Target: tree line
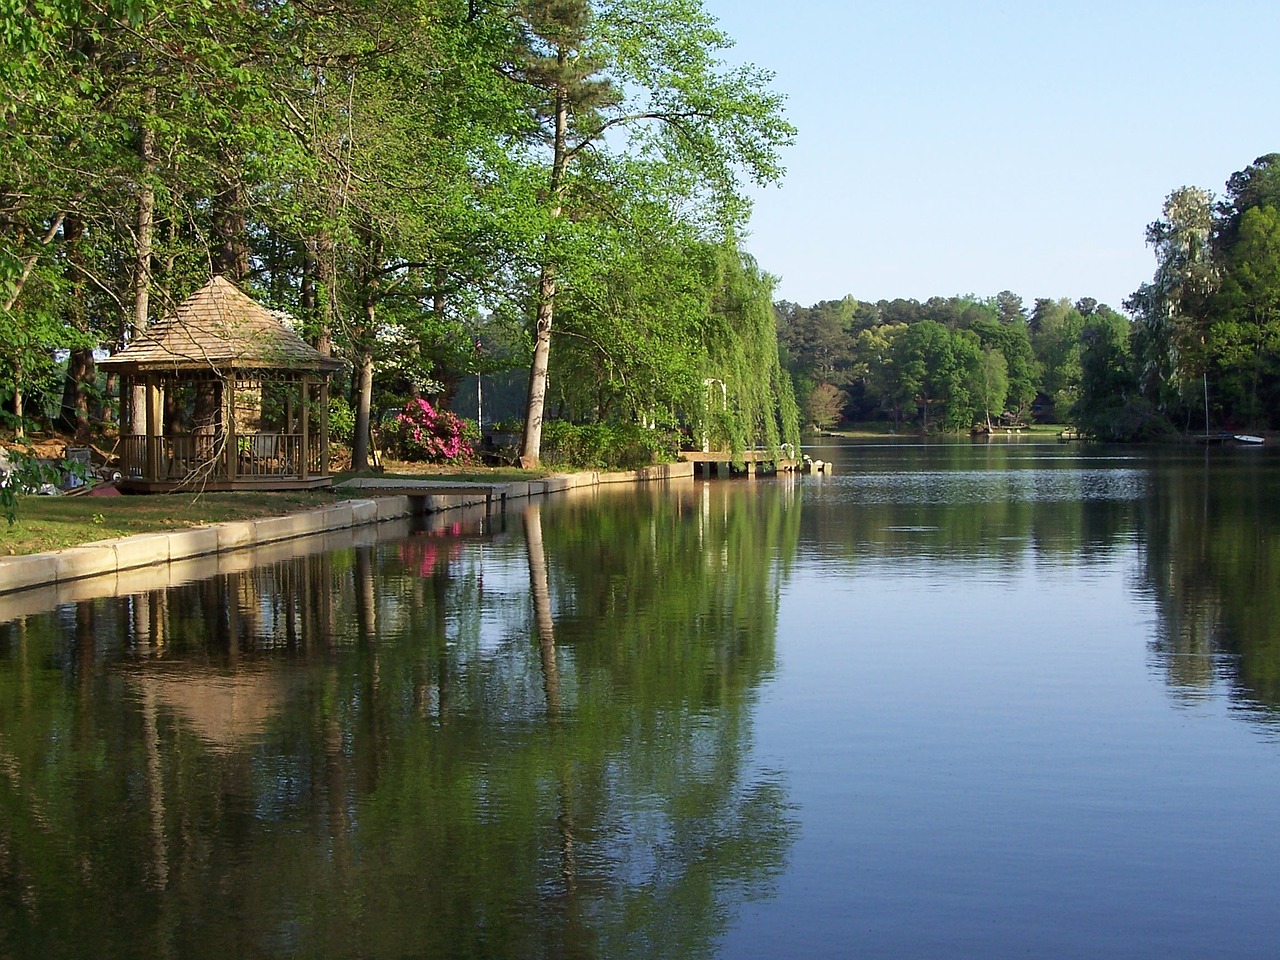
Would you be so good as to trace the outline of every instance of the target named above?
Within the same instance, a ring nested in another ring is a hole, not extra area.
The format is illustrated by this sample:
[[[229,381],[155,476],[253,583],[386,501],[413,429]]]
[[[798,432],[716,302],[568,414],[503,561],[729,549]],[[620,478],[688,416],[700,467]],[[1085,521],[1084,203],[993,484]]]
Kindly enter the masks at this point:
[[[824,428],[842,420],[889,420],[897,426],[963,431],[1034,417],[1070,423],[1102,439],[1152,439],[1169,433],[1245,427],[1263,429],[1280,423],[1280,154],[1267,154],[1228,179],[1222,200],[1194,186],[1173,191],[1145,236],[1158,261],[1154,277],[1123,302],[1123,313],[1092,299],[1037,299],[1029,310],[1018,295],[1006,290],[989,299],[969,296],[868,302],[849,297],[805,307],[784,301],[775,304],[780,342],[810,423]]]
[[[348,361],[341,391],[354,415],[353,462],[367,463],[370,422],[380,408],[426,394],[447,406],[461,377],[523,365],[529,372],[521,462],[537,465],[544,417],[716,430],[725,444],[778,443],[798,430],[789,380],[778,365],[770,278],[738,245],[748,211],[745,187],[780,179],[779,151],[794,137],[767,72],[723,60],[731,42],[696,0],[350,0],[161,4],[156,0],[53,0],[0,13],[0,295],[0,410],[16,429],[48,409],[82,439],[130,413],[95,369],[95,354],[135,338],[214,274],[226,275],[268,306],[288,312],[316,347]],[[726,384],[724,404],[709,403],[709,381]]]
[[[1080,345],[1086,334],[1126,324],[1124,316],[1088,297],[1077,301],[1038,299],[1029,311],[1019,296],[1005,290],[992,299],[966,296],[868,302],[849,297],[805,307],[783,301],[775,305],[785,363],[795,376],[809,422],[825,428],[842,419],[891,421],[897,428],[961,431],[1055,415],[1075,407],[1084,387]]]

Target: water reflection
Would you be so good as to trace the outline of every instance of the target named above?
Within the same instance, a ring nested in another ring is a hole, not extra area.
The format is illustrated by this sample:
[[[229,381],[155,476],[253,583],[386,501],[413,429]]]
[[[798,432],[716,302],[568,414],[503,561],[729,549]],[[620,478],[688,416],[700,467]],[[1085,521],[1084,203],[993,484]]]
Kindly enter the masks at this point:
[[[743,898],[760,895],[782,868],[794,829],[783,776],[751,759],[753,693],[774,668],[778,593],[798,544],[797,496],[757,496],[748,486],[684,487],[531,506],[495,530],[480,522],[315,555],[296,555],[200,581],[113,599],[87,600],[0,624],[0,956],[709,956]]]
[[[1141,584],[1159,608],[1158,631],[1152,645],[1153,658],[1179,696],[1192,700],[1204,698],[1219,682],[1229,684],[1233,698],[1266,708],[1267,714],[1250,713],[1253,718],[1268,717],[1280,704],[1280,533],[1280,466],[1274,456],[1206,456],[1163,466],[1141,518],[1145,548]]]
[[[803,534],[821,557],[927,579],[943,565],[955,576],[1012,581],[1028,569],[1058,570],[1074,564],[1085,570],[1115,559],[1130,564],[1134,589],[1154,602],[1156,613],[1150,645],[1153,666],[1179,701],[1194,703],[1215,695],[1222,684],[1250,718],[1271,723],[1280,704],[1280,456],[1276,451],[1184,448],[1144,450],[1015,445],[974,447],[960,445],[831,447],[825,453],[843,471],[806,491]]]
[[[1280,678],[1276,636],[1280,460],[1158,451],[1144,458],[1022,446],[846,450],[833,477],[677,485],[536,502],[493,526],[482,517],[308,555],[291,548],[190,583],[6,615],[0,627],[0,956],[713,956],[809,944],[816,955],[836,953],[867,933],[868,953],[918,955],[958,930],[982,957],[1049,939],[1078,947],[1063,952],[1172,955],[1206,884],[1222,891],[1216,933],[1228,952],[1271,928],[1248,914],[1272,886],[1275,858],[1255,819],[1275,793],[1270,742],[1238,732],[1274,729]],[[1252,726],[1204,721],[1223,701]],[[1165,882],[1166,907],[1153,907],[1145,891]]]
[[[1010,445],[858,446],[825,448],[822,454],[838,463],[836,475],[806,487],[803,537],[815,544],[821,557],[847,565],[891,565],[902,576],[931,576],[941,563],[957,574],[995,581],[1012,578],[1029,566],[1090,565],[1116,556],[1133,543],[1136,517],[1151,483],[1149,472],[1131,456],[1065,456],[1058,447]]]

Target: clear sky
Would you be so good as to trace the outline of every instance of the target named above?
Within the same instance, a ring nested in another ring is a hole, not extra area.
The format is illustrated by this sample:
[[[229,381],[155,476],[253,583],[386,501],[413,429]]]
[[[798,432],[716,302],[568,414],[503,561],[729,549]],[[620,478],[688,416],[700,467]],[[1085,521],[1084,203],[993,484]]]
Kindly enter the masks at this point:
[[[1159,216],[1166,194],[1185,184],[1221,193],[1227,177],[1264,153],[1280,152],[1280,4],[1273,0],[1128,0],[1060,2],[1056,0],[862,0],[703,0],[737,44],[727,57],[772,70],[800,136],[784,158],[788,171],[783,186],[758,193],[747,246],[765,270],[781,278],[776,296],[806,305],[851,294],[863,300],[1016,292],[1030,305],[1036,297],[1091,297],[1116,307],[1154,272],[1154,260],[1144,244],[1144,227]]]

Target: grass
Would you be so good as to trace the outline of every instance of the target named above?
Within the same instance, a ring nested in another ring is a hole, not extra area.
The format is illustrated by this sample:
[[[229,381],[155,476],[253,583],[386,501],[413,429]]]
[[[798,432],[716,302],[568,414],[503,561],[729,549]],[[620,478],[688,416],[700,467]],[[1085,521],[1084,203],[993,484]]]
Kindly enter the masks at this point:
[[[11,526],[0,519],[0,555],[18,555],[44,552],[101,540],[125,537],[140,533],[166,531],[228,521],[273,516],[329,505],[341,498],[329,490],[293,492],[193,493],[106,497],[53,497],[25,496],[18,499],[18,520]]]

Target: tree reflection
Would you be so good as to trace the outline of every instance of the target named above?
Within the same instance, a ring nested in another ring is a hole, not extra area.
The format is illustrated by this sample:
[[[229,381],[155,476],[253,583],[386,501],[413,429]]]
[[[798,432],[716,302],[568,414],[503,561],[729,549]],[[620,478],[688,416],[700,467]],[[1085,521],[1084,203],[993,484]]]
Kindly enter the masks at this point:
[[[753,498],[747,485],[689,486],[613,499],[532,506],[510,533],[476,527],[417,534],[401,543],[288,559],[163,591],[83,604],[0,626],[0,956],[709,956],[738,902],[764,893],[783,864],[793,831],[782,778],[751,760],[751,694],[773,669],[778,591],[796,549],[799,513],[794,497]]]
[[[1274,712],[1280,705],[1280,579],[1280,482],[1273,460],[1259,456],[1233,456],[1227,451],[1208,451],[1203,462],[1164,469],[1142,516],[1145,549],[1142,582],[1160,608],[1159,627],[1152,651],[1173,688],[1186,698],[1202,695],[1217,681],[1228,680],[1236,696]]]
[[[980,446],[946,445],[891,448],[872,452],[856,473],[816,484],[805,499],[803,538],[855,565],[868,559],[882,565],[886,558],[908,564],[941,560],[962,570],[977,566],[1015,572],[1030,562],[1091,562],[1112,557],[1128,546],[1148,481],[1144,465],[1070,456],[1004,443]]]
[[[1152,664],[1179,700],[1193,701],[1220,694],[1222,687],[1258,721],[1272,722],[1280,705],[1280,475],[1273,451],[1224,448],[1099,450],[1079,455],[1000,446],[954,445],[859,449],[859,470],[807,488],[801,537],[820,556],[837,556],[851,567],[934,564],[956,571],[1007,571],[1011,582],[1030,565],[1092,564],[1136,555],[1135,587],[1156,604]]]

